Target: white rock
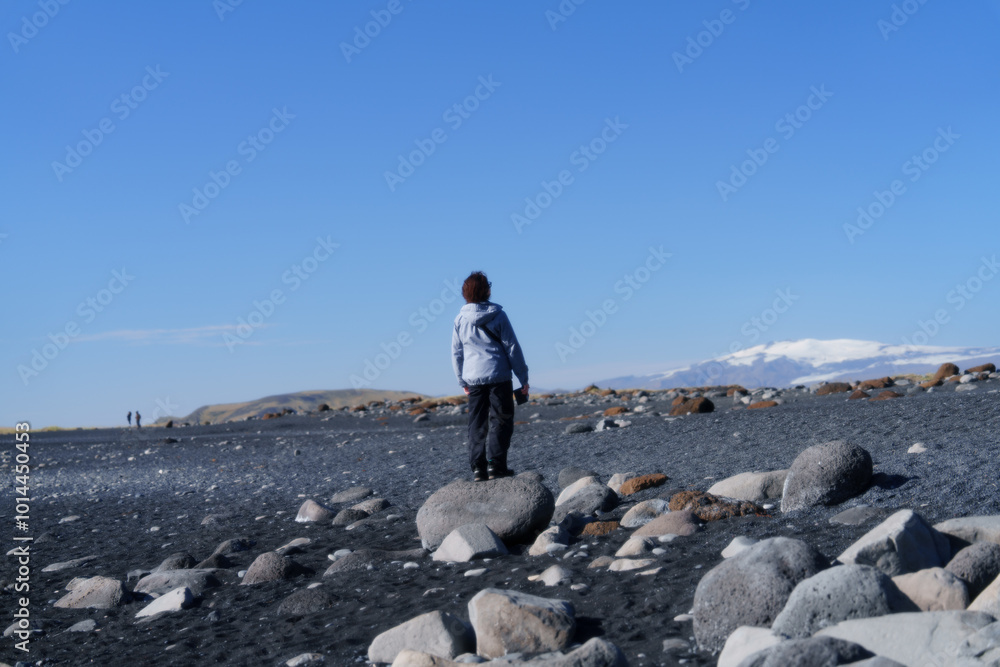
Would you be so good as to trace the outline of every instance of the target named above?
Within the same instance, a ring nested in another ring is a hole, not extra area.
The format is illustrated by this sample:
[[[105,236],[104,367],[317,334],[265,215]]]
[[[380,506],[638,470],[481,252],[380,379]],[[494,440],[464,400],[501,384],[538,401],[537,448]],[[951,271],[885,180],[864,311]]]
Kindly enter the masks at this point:
[[[657,498],[640,502],[626,512],[620,521],[620,525],[624,528],[638,528],[648,523],[657,517],[669,512],[669,504],[666,500]]]
[[[569,644],[575,631],[575,613],[572,605],[564,600],[549,599],[508,590],[485,589],[474,596],[468,605],[469,617],[475,633],[478,654],[489,659],[517,652],[536,653],[561,650]]]
[[[613,474],[606,485],[618,494],[622,485],[627,480],[637,476],[637,473],[633,472],[628,472],[624,473],[617,473]]]
[[[736,536],[721,553],[723,558],[730,558],[738,554],[757,543],[758,540],[744,536]]]
[[[918,442],[910,446],[907,451],[908,454],[921,454],[926,452],[927,448],[924,443]]]
[[[997,577],[993,582],[976,597],[968,607],[969,611],[978,611],[988,613],[999,619],[1000,619],[1000,577]]]
[[[738,474],[720,481],[709,488],[708,493],[722,497],[759,503],[765,500],[781,498],[783,487],[788,470],[779,470],[768,472],[747,472]]]
[[[835,637],[856,643],[879,655],[907,665],[956,665],[957,650],[966,639],[993,622],[992,616],[979,612],[957,611],[899,613],[870,618],[845,621],[819,631],[815,636]]]
[[[969,595],[965,582],[951,572],[939,567],[935,567],[891,578],[901,592],[913,601],[921,611],[938,611],[963,610],[969,606]]]
[[[317,653],[304,653],[286,661],[285,665],[288,667],[312,667],[323,664],[325,660],[324,655]]]
[[[557,498],[555,503],[557,507],[570,501],[574,495],[586,487],[592,484],[600,484],[599,480],[595,477],[591,476],[586,476],[577,480],[562,490]]]
[[[368,650],[368,661],[374,662],[392,663],[400,652],[407,649],[424,652],[444,658],[452,659],[463,653],[472,650],[474,643],[471,633],[465,623],[457,617],[440,611],[434,611],[423,614],[383,632],[374,638]]]
[[[570,581],[572,576],[572,572],[558,565],[553,565],[548,568],[538,575],[534,575],[527,577],[531,581],[540,581],[547,586],[555,586]]]
[[[637,559],[623,558],[614,560],[608,567],[608,571],[615,572],[621,572],[647,568],[656,563],[656,559]]]
[[[567,549],[570,538],[569,534],[560,526],[552,526],[539,534],[535,541],[529,549],[528,555],[533,556],[540,556],[554,553],[554,552]]]
[[[745,659],[758,652],[780,643],[782,639],[772,633],[770,629],[750,626],[740,626],[728,637],[718,659],[717,667],[736,667]]]
[[[465,572],[463,576],[470,577],[476,577],[481,576],[487,572],[489,568],[474,568],[476,569],[471,569]]]
[[[466,524],[452,531],[433,554],[432,558],[436,561],[453,562],[468,562],[476,558],[506,555],[508,551],[502,541],[484,524]]]
[[[322,522],[332,520],[335,514],[332,510],[321,505],[314,500],[308,499],[301,505],[295,518],[295,522]]]
[[[940,532],[960,539],[970,543],[981,541],[987,541],[1000,544],[1000,515],[986,515],[951,519],[937,524],[933,527]]]
[[[626,557],[639,556],[651,552],[655,544],[654,538],[644,537],[633,537],[627,540],[615,554],[616,558],[622,558]]]
[[[180,611],[189,607],[193,604],[195,598],[190,589],[186,587],[179,587],[157,598],[137,613],[135,618],[142,618],[154,616],[161,613]]]
[[[926,568],[943,566],[950,559],[951,549],[948,539],[941,533],[933,529],[918,515],[911,510],[899,510],[854,543],[837,558],[841,563],[850,564],[871,565],[877,567],[890,576],[919,571]]]

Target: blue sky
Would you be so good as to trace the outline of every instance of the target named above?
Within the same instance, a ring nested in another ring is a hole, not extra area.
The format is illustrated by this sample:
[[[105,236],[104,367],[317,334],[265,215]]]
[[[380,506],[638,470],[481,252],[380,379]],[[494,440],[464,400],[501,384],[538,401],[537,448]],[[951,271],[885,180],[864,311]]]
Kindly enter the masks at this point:
[[[715,0],[701,3],[509,2],[230,3],[226,0],[123,4],[16,0],[1,9],[0,82],[5,95],[0,240],[4,312],[0,327],[0,423],[29,419],[37,425],[116,425],[127,411],[185,414],[203,404],[241,401],[275,393],[365,385],[440,394],[457,392],[449,358],[451,323],[460,305],[450,286],[476,268],[486,271],[522,342],[535,387],[573,387],[616,375],[661,369],[769,341],[813,337],[903,342],[942,309],[949,317],[926,342],[936,345],[994,346],[998,320],[996,197],[1000,2],[986,0],[812,3]],[[760,319],[782,297],[783,314]]]

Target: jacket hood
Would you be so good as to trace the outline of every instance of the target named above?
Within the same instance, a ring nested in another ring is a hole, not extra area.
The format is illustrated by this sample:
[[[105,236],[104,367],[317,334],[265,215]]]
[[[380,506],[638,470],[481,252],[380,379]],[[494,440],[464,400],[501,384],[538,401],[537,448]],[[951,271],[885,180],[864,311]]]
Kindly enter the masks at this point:
[[[459,318],[473,325],[484,325],[489,323],[503,309],[500,305],[490,302],[485,302],[481,303],[467,303],[460,309]]]

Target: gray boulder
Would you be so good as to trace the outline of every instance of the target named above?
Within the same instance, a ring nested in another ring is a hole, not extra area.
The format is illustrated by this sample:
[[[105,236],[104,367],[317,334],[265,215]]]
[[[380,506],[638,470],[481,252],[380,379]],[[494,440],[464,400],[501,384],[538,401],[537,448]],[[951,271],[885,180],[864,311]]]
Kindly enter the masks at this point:
[[[475,649],[475,638],[467,625],[456,616],[438,611],[433,611],[414,618],[381,633],[375,637],[368,649],[368,661],[373,662],[392,663],[401,651],[408,649],[448,659],[454,658]]]
[[[903,611],[917,611],[916,607],[899,590],[890,578],[876,568],[862,565],[845,565],[827,569],[799,583],[792,592],[785,606],[772,625],[773,632],[795,638],[811,637],[818,630],[848,619],[866,618]]]
[[[855,643],[829,637],[818,637],[785,641],[757,653],[740,662],[738,667],[773,667],[812,666],[821,667],[852,664],[874,656],[872,652]]]
[[[311,499],[307,499],[300,507],[295,518],[295,522],[326,522],[331,520],[334,516],[334,512]]]
[[[418,560],[426,556],[427,552],[422,549],[395,551],[388,551],[373,549],[360,549],[343,556],[332,563],[323,574],[324,577],[337,574],[376,569],[394,561],[413,561]]]
[[[155,568],[151,571],[155,573],[172,570],[187,569],[193,568],[197,562],[190,554],[183,552],[179,552],[170,555]]]
[[[329,501],[331,504],[350,503],[355,503],[369,496],[373,495],[373,489],[365,487],[354,487],[334,494]]]
[[[592,426],[586,423],[577,422],[567,426],[564,431],[567,434],[578,434],[583,433],[590,432],[594,430]]]
[[[990,614],[997,618],[1000,618],[1000,577],[998,577],[977,596],[967,608],[971,611],[978,611]]]
[[[789,469],[785,480],[781,504],[782,513],[819,505],[836,505],[863,492],[870,483],[873,466],[870,454],[862,448],[844,441],[834,441],[807,448],[798,455]]]
[[[940,568],[929,568],[916,572],[893,577],[893,581],[902,593],[910,599],[920,611],[935,611],[964,610],[969,606],[970,598],[965,582],[947,570]]]
[[[883,657],[894,660],[905,665],[957,665],[956,654],[960,646],[979,631],[994,622],[992,616],[983,613],[964,611],[940,611],[891,614],[874,618],[849,620],[819,631],[816,636],[825,636],[839,638],[859,644]]]
[[[827,561],[819,552],[800,540],[779,537],[764,540],[716,566],[701,579],[695,591],[693,610],[695,637],[702,648],[715,651],[722,648],[728,636],[741,625],[770,626],[784,607],[795,587],[802,581],[818,573],[827,566]]]
[[[288,557],[280,555],[274,552],[266,552],[261,554],[252,562],[243,578],[241,585],[251,585],[266,582],[290,579],[296,576],[312,572]]]
[[[283,600],[278,607],[277,611],[278,615],[294,615],[298,616],[331,608],[336,602],[337,598],[328,590],[322,587],[306,587],[295,591]]]
[[[552,520],[558,523],[571,512],[577,512],[585,516],[612,510],[617,506],[619,499],[617,494],[607,486],[601,483],[594,477],[584,477],[575,482],[562,491],[556,501],[555,509]]]
[[[838,558],[841,563],[870,565],[878,568],[890,576],[895,576],[928,568],[944,566],[950,558],[951,549],[947,538],[932,528],[917,514],[910,510],[900,510],[872,529],[844,551]]]
[[[495,661],[503,667],[628,667],[628,663],[624,655],[614,644],[599,638],[592,638],[576,649],[566,654],[556,653],[545,654],[544,659],[534,660],[520,660],[516,659]],[[474,661],[463,659],[463,663],[441,658],[422,652],[403,650],[391,667],[460,667]]]
[[[60,608],[81,609],[87,608],[100,609],[109,609],[121,606],[130,601],[131,597],[129,593],[125,588],[124,583],[118,580],[101,576],[90,577],[90,578],[75,580],[76,582],[68,593],[54,603],[54,607]]]
[[[960,542],[963,546],[977,542],[991,542],[1000,544],[1000,515],[985,515],[950,519],[935,525],[935,529]]]
[[[554,500],[547,488],[538,482],[526,477],[513,477],[481,482],[457,481],[438,490],[428,498],[419,510],[416,517],[417,529],[425,549],[436,549],[453,529],[475,522],[484,524],[506,543],[516,543],[529,540],[535,533],[548,525],[554,511]]]
[[[722,497],[759,503],[768,500],[782,497],[784,484],[788,471],[783,470],[768,472],[749,472],[741,473],[718,482],[708,489],[708,493]]]
[[[468,524],[459,527],[452,531],[444,540],[441,545],[434,553],[432,557],[434,561],[457,562],[468,562],[476,558],[480,558],[507,555],[508,551],[502,541],[484,524]]]
[[[150,574],[140,579],[136,584],[134,591],[156,597],[160,596],[179,587],[185,587],[191,590],[192,594],[197,597],[201,596],[207,588],[222,585],[214,570],[193,568],[181,570],[170,570]]]
[[[330,524],[334,526],[349,525],[355,522],[368,518],[369,513],[362,510],[351,508],[345,508],[336,514]]]
[[[975,598],[994,580],[1000,575],[1000,545],[992,542],[977,542],[960,550],[948,563],[945,569],[966,582],[967,587],[970,598]]]
[[[511,653],[538,653],[561,650],[569,644],[575,631],[575,613],[572,605],[565,601],[545,598],[509,590],[485,589],[472,598],[468,606],[470,620],[476,637],[477,652],[480,656],[492,659]]]

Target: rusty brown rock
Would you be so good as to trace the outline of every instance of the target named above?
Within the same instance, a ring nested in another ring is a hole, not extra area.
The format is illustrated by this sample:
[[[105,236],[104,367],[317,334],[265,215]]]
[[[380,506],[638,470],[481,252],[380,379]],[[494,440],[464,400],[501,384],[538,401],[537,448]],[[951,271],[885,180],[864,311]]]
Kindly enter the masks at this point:
[[[903,397],[903,395],[890,390],[886,390],[881,392],[869,400],[874,401],[889,400]]]
[[[670,413],[671,416],[679,416],[697,413],[710,413],[714,411],[714,405],[709,399],[702,397],[685,401],[681,404],[673,408]]]
[[[621,406],[617,406],[606,409],[603,413],[604,416],[607,417],[617,416],[628,412],[628,408]]]
[[[776,401],[770,400],[765,401],[760,401],[752,403],[747,406],[748,409],[759,409],[775,407],[779,405]]]
[[[955,375],[959,375],[960,371],[958,366],[952,363],[944,363],[938,369],[932,379],[937,380],[942,380]]]
[[[980,373],[991,373],[996,372],[996,366],[992,363],[987,363],[980,365],[976,366],[965,371],[967,374]]]
[[[862,390],[883,389],[893,385],[892,381],[888,376],[883,378],[868,380],[861,382],[858,388]]]
[[[818,388],[816,392],[817,397],[831,394],[840,393],[851,391],[852,388],[850,384],[843,382],[834,382],[825,384]]]
[[[602,536],[610,533],[618,529],[620,525],[618,521],[594,521],[586,524],[580,534],[587,536]]]
[[[867,398],[870,398],[870,394],[869,394],[862,390],[858,389],[853,392],[848,398],[848,400],[855,400]]]
[[[738,516],[770,516],[765,510],[754,503],[747,501],[736,501],[722,498],[700,491],[683,491],[674,495],[669,502],[670,512],[690,511],[699,519],[703,521],[715,521]]]
[[[619,496],[627,496],[649,488],[657,487],[665,483],[669,479],[666,475],[658,473],[635,477],[625,481],[621,486],[618,492]]]

